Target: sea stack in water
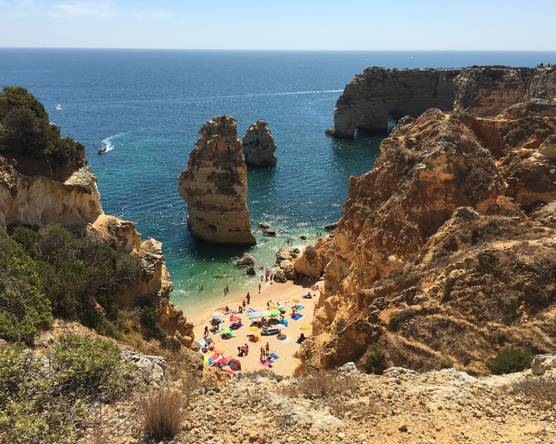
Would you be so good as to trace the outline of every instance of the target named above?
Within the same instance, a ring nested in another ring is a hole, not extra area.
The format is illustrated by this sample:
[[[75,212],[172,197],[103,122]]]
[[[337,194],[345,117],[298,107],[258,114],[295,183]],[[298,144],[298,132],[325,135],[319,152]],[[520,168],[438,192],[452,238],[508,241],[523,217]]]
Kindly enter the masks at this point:
[[[243,151],[245,155],[245,162],[247,165],[251,165],[264,167],[275,166],[277,162],[277,158],[274,154],[276,147],[271,131],[267,127],[268,123],[263,120],[258,120],[256,123],[252,124],[242,137],[242,141]]]
[[[255,245],[256,241],[252,232],[246,200],[247,194],[247,168],[242,156],[242,147],[237,135],[237,122],[232,116],[217,116],[205,123],[199,132],[203,136],[198,139],[197,144],[192,151],[186,168],[179,177],[178,191],[188,205],[188,223],[194,236],[213,243],[244,245]]]

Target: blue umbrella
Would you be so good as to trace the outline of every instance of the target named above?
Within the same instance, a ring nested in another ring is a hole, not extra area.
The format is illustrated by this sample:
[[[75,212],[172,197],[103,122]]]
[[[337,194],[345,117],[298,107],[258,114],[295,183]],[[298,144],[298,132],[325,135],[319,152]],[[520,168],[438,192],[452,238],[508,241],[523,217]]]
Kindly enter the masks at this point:
[[[253,312],[250,314],[251,318],[259,318],[263,316],[262,312]]]

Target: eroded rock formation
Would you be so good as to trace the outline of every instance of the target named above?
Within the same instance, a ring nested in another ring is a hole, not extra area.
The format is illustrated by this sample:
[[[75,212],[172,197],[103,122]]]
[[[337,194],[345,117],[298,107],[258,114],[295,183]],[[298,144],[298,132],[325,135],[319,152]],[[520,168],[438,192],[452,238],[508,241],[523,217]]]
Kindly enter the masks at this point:
[[[65,181],[61,182],[42,176],[27,176],[22,174],[5,158],[0,155],[0,225],[5,226],[14,224],[41,225],[53,222],[66,226],[85,225],[92,222],[103,213],[100,203],[100,196],[96,184],[97,179],[92,173],[89,166],[84,166],[76,171]]]
[[[247,192],[247,168],[242,156],[242,148],[237,136],[237,121],[231,116],[217,116],[205,123],[199,132],[203,136],[198,139],[197,144],[191,152],[187,167],[180,175],[178,188],[180,195],[188,203],[188,222],[193,235],[208,242],[243,245],[255,245],[256,241],[252,231],[246,202]]]
[[[333,366],[362,357],[363,346],[351,348],[354,332],[366,331],[365,340],[384,349],[388,365],[401,365],[419,370],[439,368],[443,359],[448,356],[458,367],[474,374],[488,374],[487,364],[504,345],[520,346],[534,353],[548,353],[556,351],[556,342],[551,325],[556,318],[556,293],[552,277],[556,270],[550,258],[556,245],[556,165],[550,154],[556,127],[556,102],[533,100],[510,107],[498,116],[480,119],[467,112],[444,113],[437,109],[428,110],[412,122],[400,127],[381,143],[381,154],[372,171],[358,178],[352,177],[344,210],[329,246],[325,282],[313,323],[315,337],[304,344],[307,365]]]
[[[429,108],[437,108],[444,111],[459,110],[467,110],[478,116],[494,116],[510,105],[534,98],[549,99],[556,97],[556,69],[548,69],[475,67],[463,69],[426,69],[403,70],[379,68],[368,68],[353,78],[337,101],[333,127],[325,131],[332,136],[342,138],[353,138],[356,130],[386,132],[390,115],[395,121],[406,115],[416,117]]]
[[[268,123],[263,120],[259,120],[251,125],[242,137],[242,145],[245,158],[245,163],[248,165],[267,167],[271,167],[276,165],[277,159],[274,154],[276,147],[271,131],[267,127]]]

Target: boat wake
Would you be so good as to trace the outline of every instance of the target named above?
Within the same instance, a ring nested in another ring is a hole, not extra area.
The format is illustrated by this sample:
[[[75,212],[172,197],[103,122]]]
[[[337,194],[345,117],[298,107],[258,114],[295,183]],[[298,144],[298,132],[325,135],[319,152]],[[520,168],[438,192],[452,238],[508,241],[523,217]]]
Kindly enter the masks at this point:
[[[113,142],[114,140],[115,139],[126,134],[128,134],[128,132],[123,132],[108,137],[102,140],[101,142],[103,146],[102,147],[105,151],[103,152],[108,152],[114,150],[115,146]]]

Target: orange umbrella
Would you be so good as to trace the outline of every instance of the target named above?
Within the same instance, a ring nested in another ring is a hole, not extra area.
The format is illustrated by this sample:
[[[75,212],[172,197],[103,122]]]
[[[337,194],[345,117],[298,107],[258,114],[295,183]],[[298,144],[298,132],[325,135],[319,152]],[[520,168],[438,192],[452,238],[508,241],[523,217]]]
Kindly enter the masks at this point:
[[[296,296],[294,297],[292,297],[292,301],[296,303],[299,303],[300,302],[300,298]]]
[[[269,306],[268,305],[267,310],[269,310],[277,309],[277,307],[273,305]]]
[[[219,349],[214,352],[217,354],[224,354],[225,352],[225,350],[223,349]]]

